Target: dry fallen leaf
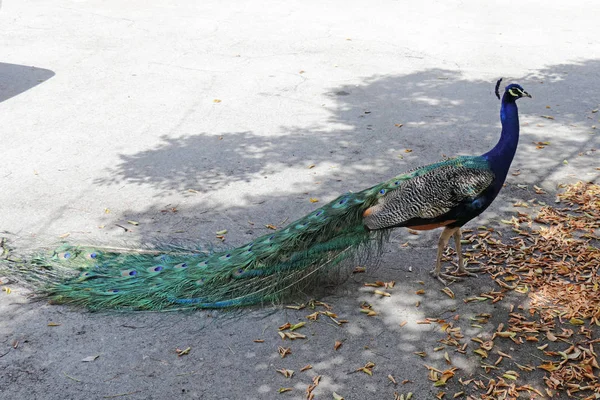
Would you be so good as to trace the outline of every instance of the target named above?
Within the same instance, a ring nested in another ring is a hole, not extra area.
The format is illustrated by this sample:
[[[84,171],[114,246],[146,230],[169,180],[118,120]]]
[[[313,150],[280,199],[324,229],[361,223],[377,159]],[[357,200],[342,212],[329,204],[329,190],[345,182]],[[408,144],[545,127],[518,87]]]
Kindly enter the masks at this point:
[[[177,353],[178,357],[180,357],[184,355],[188,355],[190,353],[191,349],[191,347],[187,347],[187,348],[182,350],[178,348],[174,351]]]
[[[278,347],[278,352],[281,358],[285,358],[287,355],[291,354],[291,348],[285,348],[281,346]]]
[[[456,298],[455,297],[455,295],[453,291],[449,288],[448,287],[444,287],[444,288],[440,290],[452,299]]]
[[[292,331],[296,330],[304,326],[305,326],[306,322],[300,322],[290,326],[289,329]]]
[[[275,371],[281,373],[284,377],[289,378],[290,378],[293,376],[294,372],[293,370],[290,370],[284,368]]]

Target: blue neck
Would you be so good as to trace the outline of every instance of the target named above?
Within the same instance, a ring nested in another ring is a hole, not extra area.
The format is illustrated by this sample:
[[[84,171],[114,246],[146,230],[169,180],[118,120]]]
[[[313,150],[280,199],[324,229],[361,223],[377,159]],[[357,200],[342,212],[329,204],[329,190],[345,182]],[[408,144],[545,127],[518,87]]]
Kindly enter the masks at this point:
[[[500,113],[502,128],[500,139],[494,148],[483,155],[490,163],[491,168],[496,176],[494,184],[498,190],[502,187],[515,154],[517,148],[519,137],[519,123],[517,106],[513,97],[509,95],[505,94],[502,99],[502,103]]]

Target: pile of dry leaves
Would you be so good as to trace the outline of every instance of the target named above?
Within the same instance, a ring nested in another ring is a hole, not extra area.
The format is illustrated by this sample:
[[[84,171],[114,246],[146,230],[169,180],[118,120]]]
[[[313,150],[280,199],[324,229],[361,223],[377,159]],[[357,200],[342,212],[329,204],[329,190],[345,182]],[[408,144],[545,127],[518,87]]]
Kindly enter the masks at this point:
[[[507,354],[497,350],[493,353],[499,356],[496,361],[486,361],[494,342],[481,342],[479,352],[483,369],[492,375],[487,382],[479,380],[460,381],[476,396],[466,398],[497,399],[518,398],[520,393],[527,392],[529,398],[567,396],[589,400],[600,398],[600,371],[595,346],[600,340],[600,201],[600,185],[580,182],[567,187],[557,198],[562,207],[556,208],[544,205],[534,217],[520,211],[512,220],[503,222],[512,225],[513,237],[501,237],[499,232],[483,230],[472,233],[465,238],[471,247],[466,255],[470,264],[478,264],[488,267],[488,272],[501,289],[486,296],[493,301],[500,301],[511,291],[528,295],[527,301],[516,309],[511,305],[505,323],[498,327],[492,339],[511,340],[513,347],[528,342],[535,344],[539,354],[532,355],[540,361],[535,365],[522,365],[518,363],[518,354]],[[517,382],[533,382],[540,380],[528,375],[544,370],[545,387],[533,387]],[[502,361],[508,358],[519,371],[502,369]]]

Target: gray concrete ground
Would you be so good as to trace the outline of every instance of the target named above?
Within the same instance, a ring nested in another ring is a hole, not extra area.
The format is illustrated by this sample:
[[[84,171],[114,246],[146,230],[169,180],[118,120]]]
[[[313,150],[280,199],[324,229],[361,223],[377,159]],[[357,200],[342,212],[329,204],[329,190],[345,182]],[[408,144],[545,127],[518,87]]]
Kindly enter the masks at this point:
[[[515,199],[530,199],[532,183],[554,193],[558,183],[598,179],[598,117],[600,77],[599,5],[596,1],[552,2],[333,1],[329,2],[234,1],[21,1],[3,1],[0,16],[0,230],[13,246],[24,252],[68,240],[73,243],[140,246],[161,243],[219,244],[214,232],[227,228],[226,245],[240,245],[265,232],[265,224],[281,225],[316,208],[308,199],[317,197],[321,204],[346,191],[364,188],[406,170],[450,155],[483,153],[495,143],[499,133],[498,102],[492,91],[498,77],[521,83],[534,99],[521,101],[522,140],[513,167],[522,173],[508,178],[508,186],[489,211],[470,226],[484,224],[500,228],[499,220],[512,213]],[[424,363],[444,368],[442,353],[424,361],[412,352],[433,348],[442,337],[437,326],[416,324],[425,317],[471,314],[493,310],[489,305],[464,305],[462,298],[496,287],[486,275],[452,287],[457,299],[448,299],[427,273],[433,264],[437,232],[414,236],[402,231],[395,232],[377,270],[367,267],[368,273],[328,282],[306,296],[326,301],[348,324],[341,328],[322,320],[308,325],[306,341],[280,342],[277,326],[302,319],[311,312],[276,307],[233,312],[94,314],[63,307],[27,303],[18,286],[10,295],[0,291],[0,399],[165,399],[301,399],[313,376],[322,375],[315,398],[331,398],[334,391],[348,399],[392,399],[394,391],[429,400],[439,392],[428,379]],[[398,281],[391,298],[376,299],[361,285],[372,280]],[[358,311],[362,300],[374,304],[381,315],[370,318]],[[475,375],[479,372],[468,359],[457,356],[454,364]],[[352,372],[370,360],[376,364],[373,376]],[[276,351],[279,345],[292,347],[292,354],[282,359]],[[413,382],[394,388],[386,375]],[[275,371],[282,367],[297,371],[290,380]],[[424,298],[414,294],[421,280],[428,290]],[[192,347],[188,356],[177,357],[175,349]],[[533,142],[548,141],[552,144],[539,151]],[[280,387],[293,387],[291,392],[277,394]],[[344,342],[339,350],[332,349],[336,339]],[[93,363],[80,361],[99,354]],[[516,184],[531,185],[524,192]],[[299,372],[308,363],[313,370]]]

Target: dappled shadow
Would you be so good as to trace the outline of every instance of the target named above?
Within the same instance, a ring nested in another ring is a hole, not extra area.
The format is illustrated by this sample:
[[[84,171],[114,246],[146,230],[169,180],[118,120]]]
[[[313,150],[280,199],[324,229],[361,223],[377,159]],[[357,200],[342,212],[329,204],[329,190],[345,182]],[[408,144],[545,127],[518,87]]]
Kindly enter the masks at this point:
[[[373,77],[365,80],[362,85],[338,87],[324,93],[333,103],[330,119],[308,128],[289,126],[279,127],[280,133],[268,136],[247,131],[239,132],[215,132],[196,134],[178,138],[164,137],[162,145],[133,155],[121,155],[121,163],[111,171],[110,178],[96,180],[97,184],[114,184],[131,183],[152,186],[161,190],[178,190],[192,188],[204,191],[210,191],[273,174],[288,168],[305,168],[311,164],[317,165],[313,171],[319,174],[333,172],[333,177],[352,177],[367,172],[372,183],[416,165],[440,159],[454,147],[459,148],[462,140],[481,141],[481,153],[497,139],[497,101],[491,93],[493,85],[488,82],[465,82],[454,72],[434,69],[404,76]],[[471,92],[478,94],[489,107],[489,115],[482,116],[479,109],[469,107]],[[407,148],[413,153],[404,153]],[[404,124],[400,129],[396,124]]]
[[[29,66],[4,63],[0,62],[0,102],[7,100],[42,83],[55,75],[53,71],[33,66]]]
[[[365,79],[362,84],[335,87],[323,94],[333,101],[328,120],[310,127],[281,126],[276,133],[268,136],[249,131],[229,132],[209,132],[177,137],[163,137],[163,143],[154,148],[133,154],[122,154],[120,163],[110,171],[110,178],[100,178],[94,183],[102,185],[130,183],[173,191],[193,189],[208,193],[222,189],[235,190],[237,184],[266,178],[289,179],[290,170],[310,175],[306,168],[313,163],[315,167],[310,171],[312,181],[322,181],[323,185],[315,190],[317,194],[359,189],[414,167],[457,154],[482,154],[495,144],[499,133],[498,102],[493,93],[493,82],[465,80],[455,72],[438,69],[433,69],[399,76],[378,76]],[[592,149],[598,148],[598,136],[593,128],[596,115],[591,113],[599,101],[595,92],[600,61],[590,61],[577,64],[561,65],[536,72],[515,81],[521,82],[534,96],[533,101],[521,101],[522,140],[513,166],[525,172],[518,179],[540,185],[547,177],[569,171],[578,171],[590,162],[585,156],[593,156]],[[309,178],[300,180],[299,190],[313,189]],[[537,149],[533,142],[551,142],[542,150]],[[555,120],[543,119],[541,115],[551,115]],[[344,179],[344,184],[337,184],[336,179]]]

